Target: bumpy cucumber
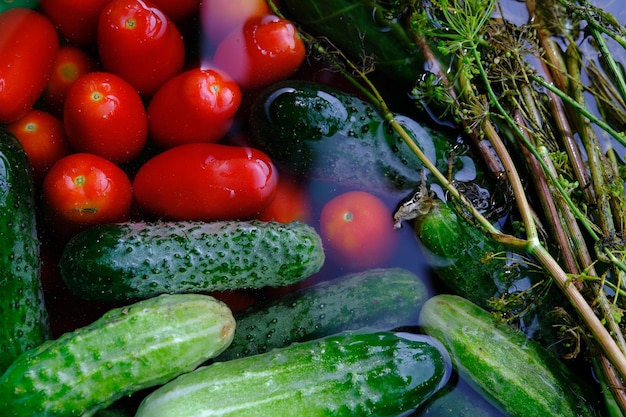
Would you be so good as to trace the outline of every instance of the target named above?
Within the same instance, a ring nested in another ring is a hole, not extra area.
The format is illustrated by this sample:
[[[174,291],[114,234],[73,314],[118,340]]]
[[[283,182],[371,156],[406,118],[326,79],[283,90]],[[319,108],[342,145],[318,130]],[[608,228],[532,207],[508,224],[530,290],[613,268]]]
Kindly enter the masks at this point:
[[[385,192],[392,190],[405,191],[417,188],[421,182],[421,174],[424,168],[419,160],[397,133],[393,131],[374,106],[358,98],[328,86],[308,81],[291,80],[275,84],[259,94],[251,109],[251,131],[254,145],[267,153],[278,166],[295,175],[304,175],[310,178],[370,190]],[[464,167],[464,181],[473,180],[476,169],[470,158],[456,157],[451,159],[451,138],[428,128],[407,117],[397,116],[398,121],[402,124],[431,161],[436,162],[439,169],[447,173],[449,164],[452,159],[457,173]]]
[[[208,359],[222,352],[231,342],[235,327],[235,322],[230,310],[225,304],[209,296],[197,294],[164,295],[109,311],[95,322],[24,353],[14,362],[0,379],[0,415],[8,417],[61,416],[90,416],[126,395],[145,388],[163,384],[181,374],[191,371]]]
[[[593,407],[597,403],[593,398],[593,391],[581,381],[553,354],[511,327],[495,325],[491,314],[468,300],[458,296],[441,294],[431,298],[424,304],[420,316],[420,324],[426,333],[437,339],[446,347],[459,374],[511,417],[545,416],[560,417],[584,417],[597,415]]]
[[[35,208],[31,167],[24,151],[18,140],[4,128],[0,128],[0,268],[1,272],[0,277],[0,374],[4,371],[16,357],[24,351],[37,346],[49,337],[48,318],[44,303],[40,277],[41,263],[39,253],[39,242],[36,229]]]
[[[355,334],[345,333],[307,342],[298,343],[262,354],[224,362],[217,362],[180,377],[158,389],[145,398],[139,408],[136,417],[235,416],[239,417],[330,416],[395,416],[417,407],[439,389],[446,381],[449,373],[445,357],[435,344],[425,338],[406,338],[393,333],[378,332]]]
[[[391,330],[397,327],[417,324],[419,309],[427,297],[427,288],[418,276],[407,270],[399,268],[375,269],[354,273],[297,290],[269,303],[254,306],[236,315],[237,327],[232,344],[216,360],[226,360],[265,352],[274,348],[287,346],[291,343],[315,339],[346,330],[353,330],[365,328],[372,330]]]
[[[287,223],[251,221],[189,222],[123,223],[98,226],[79,233],[66,245],[60,261],[61,275],[72,292],[85,299],[116,301],[137,298],[145,298],[164,293],[182,293],[282,286],[303,280],[319,270],[325,259],[320,237],[312,227],[300,222]]]

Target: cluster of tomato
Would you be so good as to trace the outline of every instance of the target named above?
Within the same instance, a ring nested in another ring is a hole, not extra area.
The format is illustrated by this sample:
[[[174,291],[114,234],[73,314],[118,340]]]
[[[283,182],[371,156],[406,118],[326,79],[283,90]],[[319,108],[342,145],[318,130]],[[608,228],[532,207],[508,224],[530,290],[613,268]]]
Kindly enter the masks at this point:
[[[38,9],[14,8],[0,14],[0,122],[21,141],[32,164],[36,183],[41,195],[45,222],[56,238],[65,239],[85,227],[101,223],[124,221],[137,217],[150,219],[211,220],[256,218],[281,221],[308,220],[310,204],[306,190],[278,173],[267,154],[248,145],[235,126],[248,93],[293,75],[305,61],[306,48],[293,23],[272,14],[265,0],[40,0]],[[321,214],[321,232],[332,240],[345,260],[375,260],[385,243],[371,237],[389,234],[390,211],[378,198],[362,191],[336,198]],[[371,253],[367,253],[367,241],[373,242]]]

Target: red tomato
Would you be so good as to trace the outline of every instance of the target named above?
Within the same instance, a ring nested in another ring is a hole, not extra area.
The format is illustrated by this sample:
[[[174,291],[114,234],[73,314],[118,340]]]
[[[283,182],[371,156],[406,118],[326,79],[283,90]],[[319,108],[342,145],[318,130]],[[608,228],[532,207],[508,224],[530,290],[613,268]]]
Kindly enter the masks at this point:
[[[26,115],[15,122],[7,125],[7,129],[15,135],[21,143],[25,151],[33,169],[34,178],[37,183],[43,180],[44,175],[53,164],[62,157],[70,153],[70,147],[65,135],[64,127],[61,121],[51,114],[40,110],[32,109]]]
[[[297,221],[309,223],[311,219],[311,204],[307,190],[299,181],[286,175],[280,174],[277,186],[276,194],[270,205],[257,217],[261,220],[268,221],[274,220],[283,223],[288,223],[292,221]]]
[[[85,153],[76,153],[64,157],[55,163],[50,169],[44,179],[42,190],[46,209],[58,230],[62,230],[66,227],[73,231],[86,227],[111,222],[118,222],[128,220],[130,215],[132,196],[131,182],[125,172],[115,164],[99,156]]]
[[[46,14],[55,25],[62,36],[72,43],[85,46],[95,43],[98,18],[101,11],[110,0],[40,0],[40,6],[44,14]]]
[[[293,74],[300,66],[304,60],[306,53],[306,48],[294,25],[289,21],[273,15],[266,15],[251,18],[242,26],[229,33],[218,46],[213,59],[214,65],[228,73],[240,86],[244,90],[260,87],[285,79]]]
[[[266,208],[274,197],[277,183],[276,169],[267,155],[257,149],[211,143],[195,143],[177,146],[161,153],[146,162],[137,172],[133,184],[135,199],[141,209],[160,218],[187,220],[201,220],[205,221],[253,218]]]
[[[179,31],[173,22],[160,10],[151,3],[141,0],[112,0],[101,13],[98,25],[98,49],[102,63],[105,69],[121,76],[138,90],[142,95],[150,96],[166,81],[182,71],[185,59],[184,43]]]
[[[49,81],[43,93],[43,98],[46,104],[47,109],[57,115],[61,115],[67,90],[71,84],[81,76],[96,70],[96,63],[86,52],[79,48],[71,45],[63,45],[59,47],[53,68],[51,72]]]
[[[64,108],[64,123],[68,139],[77,151],[91,153],[104,157],[116,163],[123,163],[129,161],[139,154],[147,139],[148,126],[147,117],[143,103],[137,91],[128,83],[116,75],[104,72],[93,72],[82,76],[70,86],[67,92]]]
[[[390,209],[378,197],[363,191],[351,191],[342,194],[328,201],[322,209],[320,217],[320,233],[325,245],[328,249],[328,256],[343,266],[353,269],[363,269],[378,266],[390,258],[395,251],[397,240],[397,235],[393,227],[393,216]]]
[[[201,3],[200,12],[203,31],[208,39],[212,43],[217,44],[230,32],[244,24],[250,18],[270,14],[270,10],[267,4],[266,0],[206,0]]]
[[[199,10],[201,1],[199,0],[152,0],[153,3],[171,19],[176,22],[179,22],[190,17]]]
[[[217,142],[224,136],[231,126],[236,112],[241,102],[241,92],[238,85],[225,74],[217,70],[196,68],[182,73],[166,82],[153,97],[147,111],[151,136],[157,145],[163,148],[168,148],[185,143],[202,142]]]
[[[43,15],[33,10],[21,8],[14,8],[0,14],[0,123],[9,123],[17,120],[30,110],[45,88],[57,53],[59,43],[54,25]]]

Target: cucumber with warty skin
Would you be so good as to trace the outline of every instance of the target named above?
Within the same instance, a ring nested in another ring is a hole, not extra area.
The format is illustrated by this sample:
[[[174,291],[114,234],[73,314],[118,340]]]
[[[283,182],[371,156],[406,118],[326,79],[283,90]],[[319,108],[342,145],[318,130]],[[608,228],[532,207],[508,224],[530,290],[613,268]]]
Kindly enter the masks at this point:
[[[558,417],[589,417],[600,415],[593,409],[598,403],[594,397],[594,391],[582,381],[553,354],[518,331],[506,325],[496,326],[492,315],[472,302],[456,295],[441,294],[429,299],[422,308],[420,315],[420,324],[425,332],[441,342],[450,354],[453,365],[462,377],[511,417],[545,416]]]
[[[233,342],[216,360],[223,361],[265,352],[275,348],[287,346],[291,343],[315,339],[342,331],[366,328],[370,330],[391,330],[398,327],[416,325],[420,307],[428,296],[427,288],[420,278],[410,271],[399,268],[374,269],[353,273],[294,291],[274,301],[253,306],[234,315],[238,323]]]
[[[422,171],[430,181],[430,174],[410,148],[390,126],[373,105],[356,97],[322,84],[300,80],[289,80],[272,85],[259,94],[251,107],[250,128],[253,144],[268,154],[276,165],[293,175],[376,192],[405,191],[418,188],[422,181]],[[412,137],[430,160],[437,164],[439,170],[447,174],[451,163],[454,174],[462,171],[462,181],[472,181],[476,175],[476,168],[472,160],[462,155],[453,156],[452,147],[454,139],[424,126],[405,116],[396,116],[398,120]]]
[[[320,237],[312,227],[300,222],[285,223],[253,221],[186,222],[138,222],[100,225],[81,232],[68,242],[60,260],[61,274],[69,289],[81,298],[102,301],[120,301],[149,297],[165,293],[184,293],[282,286],[302,281],[319,270],[324,262],[325,256]]]
[[[197,294],[177,294],[160,296],[123,307],[111,310],[91,324],[60,336],[22,354],[0,378],[0,414],[4,417],[69,416],[90,416],[122,397],[145,388],[161,385],[182,374],[193,370],[206,360],[222,352],[232,340],[235,324],[231,311],[225,304],[209,296]]]
[[[33,190],[34,186],[30,164],[23,148],[17,138],[2,127],[0,133],[0,271],[0,366],[0,374],[4,371],[16,357],[24,351],[37,346],[49,338],[48,314],[45,307],[40,277],[41,263],[39,252],[39,241],[36,228],[35,205]]]
[[[448,359],[436,343],[423,336],[377,332],[373,333],[343,333],[312,341],[297,343],[265,353],[224,362],[217,362],[175,379],[147,396],[140,405],[136,417],[238,416],[243,417],[389,416],[396,416],[417,407],[445,384],[449,375]]]

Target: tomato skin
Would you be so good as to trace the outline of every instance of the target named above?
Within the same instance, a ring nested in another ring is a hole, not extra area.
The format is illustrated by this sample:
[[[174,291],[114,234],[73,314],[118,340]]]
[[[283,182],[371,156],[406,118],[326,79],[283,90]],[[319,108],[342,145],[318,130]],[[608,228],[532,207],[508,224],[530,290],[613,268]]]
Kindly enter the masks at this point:
[[[372,194],[362,191],[349,191],[333,198],[323,206],[320,216],[320,233],[324,243],[328,250],[329,257],[343,266],[353,269],[363,269],[378,266],[390,258],[395,251],[398,237],[393,227],[393,216],[390,210],[382,200]]]
[[[16,136],[22,145],[32,166],[35,182],[39,184],[48,170],[56,161],[70,153],[71,149],[66,137],[63,124],[60,119],[49,113],[35,109],[31,109],[26,115],[14,122],[7,125],[6,128]]]
[[[55,59],[59,44],[57,33],[51,21],[41,13],[26,8],[13,8],[0,14],[0,123],[10,123],[25,115],[32,107],[43,91],[47,83]]]
[[[278,178],[275,167],[268,156],[257,149],[211,143],[192,143],[178,146],[162,152],[146,162],[138,171],[133,182],[135,201],[142,210],[159,218],[208,221],[252,218],[258,215],[274,198]]]
[[[130,161],[139,154],[146,142],[148,133],[148,126],[147,117],[144,105],[137,91],[128,83],[117,75],[104,72],[93,72],[82,76],[71,85],[67,92],[63,113],[66,132],[69,141],[77,151],[96,154],[119,164]]]
[[[151,3],[141,0],[112,0],[102,12],[98,24],[97,40],[100,57],[105,69],[122,77],[132,85],[144,96],[150,96],[166,81],[182,71],[185,59],[185,53],[183,39],[176,25],[160,10]]]
[[[306,56],[306,48],[295,27],[291,22],[282,18],[270,14],[248,19],[243,26],[230,32],[218,46],[213,57],[213,64],[230,75],[240,86],[244,90],[261,87],[288,78],[300,67]]]
[[[179,22],[190,17],[199,10],[201,2],[200,0],[152,0],[152,3],[166,14],[171,19],[175,22]]]
[[[131,182],[125,172],[115,164],[99,156],[86,153],[74,153],[60,159],[51,167],[44,179],[42,189],[45,207],[51,221],[57,230],[62,230],[74,232],[86,227],[104,223],[125,221],[129,219],[131,210],[132,194]]]
[[[281,173],[279,178],[275,197],[270,204],[258,217],[262,221],[277,221],[283,223],[288,223],[292,221],[298,221],[306,223],[310,223],[312,217],[311,210],[311,202],[306,187],[296,179]]]
[[[217,70],[196,68],[184,72],[166,82],[156,93],[151,100],[147,110],[150,134],[155,143],[162,148],[170,148],[184,143],[205,142],[217,142],[225,135],[232,125],[235,115],[241,102],[241,92],[239,86],[223,72]]]
[[[206,0],[201,3],[200,10],[200,14],[203,32],[210,42],[217,44],[229,33],[233,30],[242,25],[249,19],[253,17],[258,17],[269,14],[271,12],[266,0]]]
[[[46,109],[52,112],[56,115],[61,115],[67,90],[71,84],[83,75],[95,71],[97,66],[95,60],[90,57],[86,52],[78,47],[71,45],[63,45],[59,47],[55,61],[49,79],[42,96],[46,105]]]
[[[83,46],[92,45],[96,40],[96,32],[97,24],[100,12],[110,0],[41,0],[40,5],[41,9],[45,15],[47,15],[54,24],[61,35],[71,43]]]

